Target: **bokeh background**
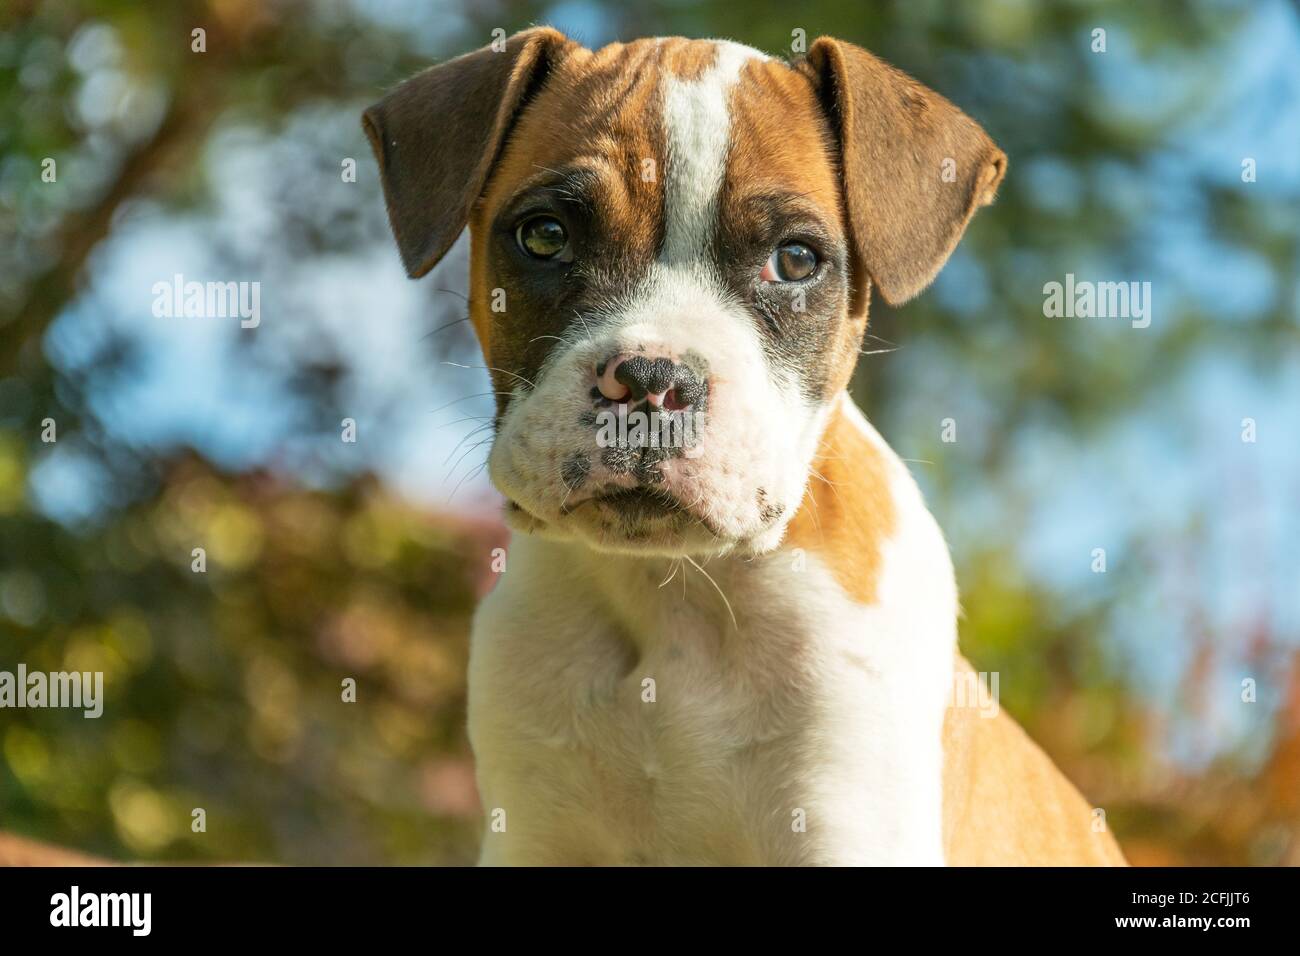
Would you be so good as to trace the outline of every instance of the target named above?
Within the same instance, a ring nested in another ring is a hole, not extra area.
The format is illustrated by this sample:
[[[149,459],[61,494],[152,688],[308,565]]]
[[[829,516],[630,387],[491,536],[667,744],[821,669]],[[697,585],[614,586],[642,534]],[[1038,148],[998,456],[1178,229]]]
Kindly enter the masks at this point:
[[[962,647],[980,670],[999,672],[1002,702],[1082,788],[1138,864],[1300,864],[1300,6],[1287,2],[719,2],[565,0],[556,4],[382,0],[83,0],[60,3],[7,0],[0,15],[0,669],[103,670],[108,704],[99,721],[72,711],[0,710],[0,828],[121,859],[258,860],[298,863],[464,863],[474,859],[479,815],[464,730],[465,633],[475,598],[491,585],[490,550],[506,540],[483,468],[490,395],[464,321],[464,245],[422,283],[403,278],[358,114],[386,88],[429,63],[488,43],[493,31],[549,22],[590,45],[645,35],[724,36],[787,55],[795,30],[856,40],[945,94],[979,120],[1011,157],[1008,180],[930,291],[897,312],[876,306],[854,394],[917,476],[953,548],[963,600]],[[188,280],[261,282],[261,325],[243,330],[236,319],[154,318],[151,287],[180,273]],[[1121,319],[1044,318],[1043,285],[1065,278],[1152,283],[1153,322],[1142,330]],[[191,571],[192,548],[207,549],[207,573]],[[358,680],[357,703],[340,701],[345,677]],[[207,810],[207,832],[190,832],[194,807]],[[357,442],[340,441],[342,418],[357,421]],[[957,421],[957,442],[940,441],[943,419]],[[44,158],[57,160],[57,181],[41,181]],[[191,51],[193,29],[206,30],[206,53]],[[55,419],[57,442],[41,441],[45,418]]]

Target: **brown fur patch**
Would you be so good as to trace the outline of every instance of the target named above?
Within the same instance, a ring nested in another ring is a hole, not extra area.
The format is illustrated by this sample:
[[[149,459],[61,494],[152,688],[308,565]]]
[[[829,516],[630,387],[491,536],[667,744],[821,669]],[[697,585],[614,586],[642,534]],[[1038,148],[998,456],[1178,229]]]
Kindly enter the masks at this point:
[[[595,51],[577,48],[553,68],[545,86],[519,118],[508,145],[471,217],[471,289],[483,295],[492,289],[492,259],[487,250],[495,217],[528,183],[552,172],[577,168],[591,175],[601,230],[618,240],[609,258],[600,262],[605,275],[587,276],[598,285],[604,277],[611,286],[623,285],[634,264],[650,263],[662,234],[663,185],[666,141],[660,117],[660,85],[669,59],[676,69],[693,70],[710,55],[711,46],[697,52],[683,48],[687,41],[640,40],[629,44],[614,44]],[[489,301],[471,301],[471,318],[490,365],[510,370],[535,367],[550,342],[543,340],[532,342],[531,354],[525,343],[561,330],[510,322],[508,299],[506,316],[491,312]],[[514,383],[508,375],[499,378],[497,388],[512,388]]]
[[[1094,832],[1091,807],[1054,764],[1003,709],[992,717],[983,716],[979,708],[949,706],[944,724],[943,823],[946,862],[953,866],[1040,866],[1125,865],[1124,857],[1109,831]],[[954,670],[959,680],[972,674],[971,665],[958,655]]]
[[[812,466],[808,488],[801,506],[789,526],[782,547],[803,548],[824,558],[841,587],[855,600],[864,604],[875,603],[884,543],[893,533],[897,519],[884,455],[837,406],[828,424]]]
[[[441,259],[463,229],[471,206],[483,188],[513,118],[534,85],[574,44],[556,30],[542,27],[513,35],[501,50],[483,48],[428,69],[395,88],[363,114],[363,126],[378,160],[391,224],[407,273],[415,279],[425,274]],[[455,137],[455,148],[448,148],[448,138]]]
[[[844,226],[838,177],[834,135],[818,103],[814,89],[805,76],[778,60],[754,60],[745,64],[730,100],[731,125],[726,188],[720,202],[725,206],[737,206],[748,196],[779,192],[793,192],[817,209],[830,228],[842,233]]]
[[[844,172],[844,186],[858,257],[868,276],[889,303],[898,305],[916,295],[932,280],[951,253],[977,208],[991,203],[1006,170],[1007,159],[980,126],[942,96],[858,46],[823,36],[814,42],[800,67],[818,87],[824,103],[838,122]]]
[[[763,227],[761,207],[753,202],[764,197],[789,195],[794,206],[806,206],[811,218],[820,222],[832,248],[846,243],[846,224],[835,134],[822,108],[815,89],[806,75],[777,60],[747,62],[731,98],[731,138],[724,186],[719,200],[720,218],[730,228],[759,235]],[[843,315],[850,306],[847,297],[832,310],[822,303],[802,316],[805,325],[832,312],[836,321],[830,327],[816,330],[815,350],[818,362],[825,370],[821,399],[831,402],[847,385],[857,360],[859,344],[867,322],[865,303],[859,314]],[[787,338],[799,338],[787,330]]]
[[[675,76],[679,80],[688,82],[697,80],[714,65],[717,59],[717,45],[710,41],[695,40],[679,37],[668,37],[659,41],[658,57],[661,68]]]
[[[557,327],[542,328],[511,320],[511,289],[507,289],[505,314],[494,313],[485,298],[495,286],[493,257],[489,253],[495,221],[502,208],[528,186],[576,169],[589,177],[603,227],[620,237],[622,255],[630,259],[651,257],[661,228],[657,211],[662,205],[661,176],[649,181],[641,173],[646,159],[663,166],[663,138],[654,117],[656,83],[652,43],[608,46],[597,53],[577,48],[552,70],[546,85],[520,117],[484,193],[471,213],[471,318],[488,364],[507,372],[492,372],[496,389],[509,390],[519,383],[509,373],[535,369],[553,341],[545,336],[560,333],[569,316],[556,317]]]

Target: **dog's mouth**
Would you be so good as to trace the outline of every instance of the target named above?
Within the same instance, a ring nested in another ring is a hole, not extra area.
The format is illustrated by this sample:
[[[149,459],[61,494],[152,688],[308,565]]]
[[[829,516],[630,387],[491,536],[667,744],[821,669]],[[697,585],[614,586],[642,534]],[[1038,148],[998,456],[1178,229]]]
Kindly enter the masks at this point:
[[[567,516],[588,508],[596,510],[607,518],[614,517],[621,519],[624,524],[637,524],[666,519],[690,518],[691,512],[679,499],[665,490],[652,485],[638,484],[630,487],[609,487],[584,496],[576,501],[568,501],[560,507],[560,515]]]
[[[577,501],[569,501],[560,508],[561,515],[589,524],[593,523],[603,529],[604,534],[631,541],[645,541],[665,534],[673,537],[685,532],[692,526],[697,526],[716,539],[722,534],[699,509],[690,507],[666,489],[650,484],[641,483],[628,487],[612,486],[597,490]]]
[[[687,515],[687,509],[674,496],[656,488],[641,485],[630,488],[622,488],[591,498],[592,504],[621,517],[630,523],[639,523],[656,520],[677,518]]]

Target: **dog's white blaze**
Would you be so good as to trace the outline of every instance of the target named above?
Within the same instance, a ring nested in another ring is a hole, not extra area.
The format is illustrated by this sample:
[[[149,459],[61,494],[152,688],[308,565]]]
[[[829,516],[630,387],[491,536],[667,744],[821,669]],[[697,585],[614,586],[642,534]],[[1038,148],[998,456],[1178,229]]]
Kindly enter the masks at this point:
[[[663,126],[667,133],[667,156],[665,178],[665,239],[660,260],[669,263],[689,262],[705,256],[705,247],[717,216],[717,202],[723,179],[730,138],[729,96],[745,63],[753,59],[768,59],[763,53],[732,41],[716,41],[716,62],[696,80],[684,81],[670,76],[665,81],[663,93]]]

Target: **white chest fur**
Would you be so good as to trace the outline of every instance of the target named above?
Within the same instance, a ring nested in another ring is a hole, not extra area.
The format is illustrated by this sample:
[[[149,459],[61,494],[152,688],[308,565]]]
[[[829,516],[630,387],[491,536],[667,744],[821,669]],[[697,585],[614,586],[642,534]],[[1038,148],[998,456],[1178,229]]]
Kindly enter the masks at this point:
[[[899,526],[885,548],[877,603],[866,607],[849,600],[816,555],[779,550],[759,558],[718,558],[699,569],[667,561],[599,555],[579,545],[516,536],[502,580],[475,617],[470,668],[470,731],[487,816],[481,861],[490,864],[942,864],[941,731],[955,644],[955,592],[946,547],[903,465],[888,453]]]

